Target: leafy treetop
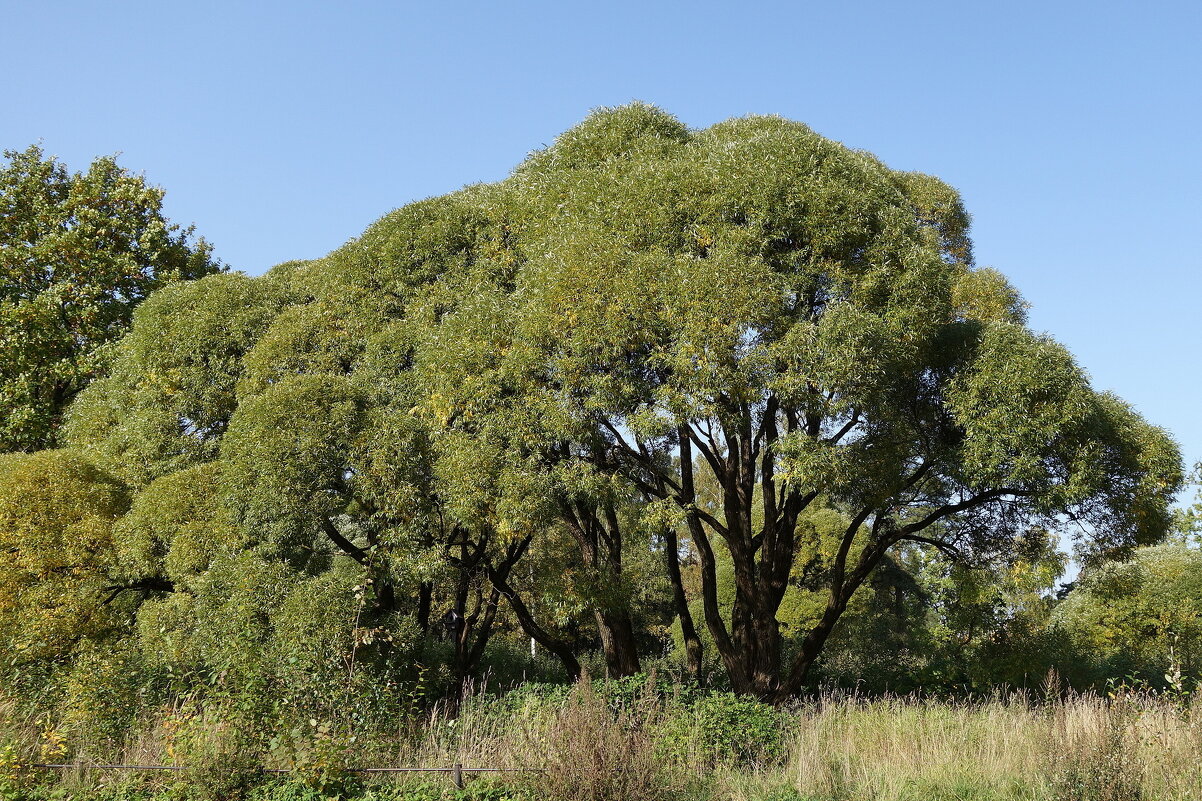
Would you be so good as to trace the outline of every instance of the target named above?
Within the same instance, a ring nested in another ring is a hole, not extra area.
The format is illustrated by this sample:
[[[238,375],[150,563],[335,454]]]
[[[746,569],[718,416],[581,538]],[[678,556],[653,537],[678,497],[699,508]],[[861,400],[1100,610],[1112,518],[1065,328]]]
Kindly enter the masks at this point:
[[[175,280],[196,278],[220,270],[203,238],[193,242],[192,231],[169,223],[162,214],[163,191],[117,165],[112,157],[97,158],[86,172],[73,174],[35,145],[23,151],[5,151],[6,164],[0,167],[0,450],[32,450],[55,445],[62,413],[75,394],[103,369],[105,347],[127,331],[134,307],[155,289]]]

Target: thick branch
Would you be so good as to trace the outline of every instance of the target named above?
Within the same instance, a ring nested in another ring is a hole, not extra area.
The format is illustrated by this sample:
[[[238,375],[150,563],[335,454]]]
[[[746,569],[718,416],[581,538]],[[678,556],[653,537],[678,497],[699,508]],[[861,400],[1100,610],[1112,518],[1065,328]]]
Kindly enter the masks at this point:
[[[580,664],[567,644],[551,635],[537,623],[529,609],[518,593],[508,582],[506,577],[501,576],[495,568],[488,566],[486,570],[490,582],[508,601],[524,632],[538,643],[558,657],[563,665],[570,681],[578,680],[581,672]]]
[[[144,592],[173,592],[175,588],[174,583],[165,578],[157,577],[150,577],[128,584],[110,586],[105,588],[109,593],[100,605],[106,605],[110,603],[120,594],[127,591]]]
[[[332,542],[361,565],[367,566],[369,561],[368,554],[345,537],[330,519],[322,517],[320,521],[323,530]]]
[[[724,481],[726,476],[726,469],[724,463],[716,454],[716,449],[706,445],[693,429],[691,425],[684,425],[680,430],[685,436],[681,437],[682,452],[686,441],[695,444],[706,460],[719,481]]]
[[[925,537],[914,534],[899,534],[895,539],[898,541],[910,541],[928,545],[936,548],[951,557],[959,557],[961,554],[960,550],[953,544],[948,542],[932,538]]]
[[[634,449],[625,439],[618,430],[609,420],[602,416],[599,419],[602,425],[611,433],[620,449],[657,479],[661,480],[675,491],[679,491],[679,485],[668,475],[664,471],[657,468],[650,454],[640,442],[638,450]],[[632,480],[639,481],[636,477],[631,476]]]
[[[859,414],[859,410],[853,410],[852,417],[839,431],[822,441],[826,444],[835,445],[860,422]]]
[[[936,510],[920,520],[905,526],[898,532],[903,535],[908,535],[921,531],[944,517],[968,510],[1008,495],[1016,497],[1027,497],[1034,493],[1011,488],[999,488],[981,493],[959,503],[946,505]]]
[[[691,445],[690,438],[682,433],[680,447],[681,470],[683,495],[680,499],[686,514],[686,520],[700,559],[703,607],[706,624],[727,669],[733,679],[746,682],[746,672],[736,653],[727,628],[722,618],[717,596],[716,564],[712,548],[699,519],[693,474]]]

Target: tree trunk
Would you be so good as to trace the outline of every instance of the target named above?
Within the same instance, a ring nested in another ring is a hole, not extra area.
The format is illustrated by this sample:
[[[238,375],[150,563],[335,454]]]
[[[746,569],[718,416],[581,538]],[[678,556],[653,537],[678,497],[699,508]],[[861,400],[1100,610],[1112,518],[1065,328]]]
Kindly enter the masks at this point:
[[[684,589],[680,566],[678,537],[670,528],[664,535],[664,543],[667,569],[673,590],[673,599],[676,613],[681,625],[682,639],[685,647],[687,671],[698,684],[702,684],[703,648],[702,643],[697,633]]]
[[[622,573],[622,530],[616,513],[611,503],[594,506],[584,502],[572,503],[564,501],[561,505],[561,517],[579,546],[582,559],[605,583],[621,587]],[[634,634],[634,624],[629,610],[621,598],[621,605],[611,605],[594,610],[600,638],[610,678],[620,678],[638,673],[641,669]]]
[[[595,614],[607,665],[607,678],[621,678],[636,674],[640,671],[640,666],[635,638],[632,617],[627,609],[615,611],[598,610]]]
[[[432,602],[433,586],[432,582],[423,582],[419,585],[416,616],[417,625],[423,636],[428,636],[430,632],[430,615]]]
[[[495,575],[495,571],[489,568],[489,577],[494,586],[508,601],[526,635],[556,656],[562,664],[570,682],[578,680],[581,674],[581,666],[568,645],[550,634],[537,623],[524,601],[507,580]]]

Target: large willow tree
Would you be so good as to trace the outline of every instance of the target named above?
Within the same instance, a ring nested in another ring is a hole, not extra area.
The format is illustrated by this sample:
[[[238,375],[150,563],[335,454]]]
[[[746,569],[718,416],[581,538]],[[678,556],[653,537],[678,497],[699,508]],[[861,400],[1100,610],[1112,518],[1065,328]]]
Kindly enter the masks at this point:
[[[575,536],[585,557],[613,582],[621,581],[623,540],[632,518],[621,513],[632,491],[645,500],[641,519],[661,517],[670,575],[680,590],[676,529],[684,530],[700,562],[704,623],[736,690],[781,698],[799,690],[852,596],[892,548],[907,541],[930,544],[956,557],[981,560],[1005,552],[1030,526],[1076,531],[1086,554],[1157,540],[1167,524],[1167,507],[1180,482],[1180,461],[1173,441],[1113,396],[1096,392],[1062,346],[1026,327],[1020,297],[997,272],[973,267],[967,215],[956,192],[932,176],[892,171],[871,156],[823,138],[801,124],[771,117],[735,119],[695,132],[653,107],[635,105],[599,112],[526,161],[503,184],[462,194],[493,233],[474,253],[473,280],[433,301],[431,329],[419,346],[418,366],[432,382],[427,400],[446,427],[504,438],[541,470],[561,523]],[[826,606],[786,655],[776,613],[797,576],[825,588]],[[638,664],[629,639],[629,616],[618,600],[597,607],[611,669],[629,672]],[[799,542],[799,516],[820,502],[844,510],[848,522],[829,550]],[[718,604],[716,550],[724,548],[736,575],[733,605]],[[699,652],[696,627],[680,602],[684,637]],[[720,488],[715,501],[699,497],[700,471]]]

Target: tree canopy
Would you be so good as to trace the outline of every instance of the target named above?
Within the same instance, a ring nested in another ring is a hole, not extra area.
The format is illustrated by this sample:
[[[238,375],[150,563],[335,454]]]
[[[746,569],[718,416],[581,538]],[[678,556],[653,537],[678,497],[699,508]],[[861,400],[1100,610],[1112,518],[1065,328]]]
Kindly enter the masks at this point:
[[[118,166],[112,157],[97,158],[85,173],[73,173],[35,145],[23,151],[5,151],[6,164],[0,170],[0,451],[29,451],[55,445],[62,413],[75,394],[103,369],[105,346],[119,339],[129,327],[133,309],[153,290],[174,280],[195,278],[219,270],[204,239],[193,240],[191,228],[181,229],[162,216],[163,191]]]
[[[599,113],[526,162],[500,186],[464,191],[493,222],[460,293],[436,296],[436,325],[417,347],[417,368],[434,383],[429,397],[443,428],[498,433],[544,472],[559,520],[616,582],[623,534],[614,486],[626,487],[687,532],[700,562],[705,624],[736,689],[766,696],[796,693],[852,596],[892,548],[909,540],[967,558],[986,559],[1008,549],[1031,526],[1061,528],[1067,518],[1082,524],[1084,555],[1155,541],[1168,525],[1167,507],[1180,483],[1179,457],[1172,440],[1114,397],[1097,393],[1063,347],[1026,328],[1019,296],[997,273],[973,267],[966,214],[956,192],[932,177],[891,171],[874,158],[822,138],[801,124],[765,117],[732,120],[695,133],[654,108],[636,105]],[[834,553],[819,566],[828,595],[825,608],[785,662],[777,614],[795,571],[799,515],[816,502],[836,505],[849,517]],[[718,605],[715,549],[725,549],[735,572],[736,597],[727,614]],[[722,490],[710,508],[699,502],[697,471],[707,472]],[[619,644],[627,624],[618,614],[611,626]]]
[[[785,119],[748,116],[695,132],[657,108],[636,104],[598,111],[502,180],[404,206],[322,260],[283,264],[259,278],[220,274],[159,289],[134,312],[132,332],[112,348],[111,369],[73,402],[62,437],[71,459],[129,494],[129,510],[116,511],[103,605],[140,602],[126,631],[172,670],[267,671],[282,687],[358,670],[396,672],[440,649],[456,682],[476,672],[496,636],[532,639],[575,677],[585,650],[599,648],[610,676],[630,675],[677,630],[690,672],[716,658],[735,691],[780,700],[803,689],[846,611],[863,620],[885,608],[856,592],[931,594],[908,577],[927,557],[995,573],[1054,562],[1045,552],[1057,534],[1073,535],[1085,563],[1160,540],[1170,521],[1169,504],[1182,480],[1173,440],[1112,395],[1097,392],[1063,346],[1027,327],[1021,297],[999,273],[973,264],[968,215],[956,191],[931,176],[899,172]],[[238,643],[300,643],[308,633],[329,647],[298,662],[235,658]],[[1006,589],[1017,607],[1047,589],[1045,569]],[[21,486],[0,476],[0,502],[18,497]],[[950,594],[970,585],[957,573],[939,584]]]

